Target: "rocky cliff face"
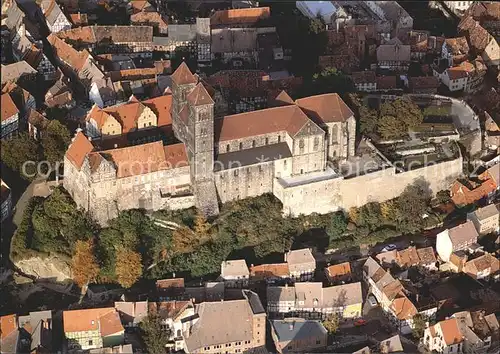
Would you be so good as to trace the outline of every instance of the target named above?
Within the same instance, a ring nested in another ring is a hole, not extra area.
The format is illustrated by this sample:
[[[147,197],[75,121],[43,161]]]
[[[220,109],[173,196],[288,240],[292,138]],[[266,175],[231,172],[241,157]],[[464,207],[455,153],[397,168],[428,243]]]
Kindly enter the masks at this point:
[[[62,281],[73,278],[69,261],[55,256],[50,256],[44,258],[36,257],[20,260],[15,262],[15,266],[19,268],[20,271],[28,276],[33,276],[40,280]]]

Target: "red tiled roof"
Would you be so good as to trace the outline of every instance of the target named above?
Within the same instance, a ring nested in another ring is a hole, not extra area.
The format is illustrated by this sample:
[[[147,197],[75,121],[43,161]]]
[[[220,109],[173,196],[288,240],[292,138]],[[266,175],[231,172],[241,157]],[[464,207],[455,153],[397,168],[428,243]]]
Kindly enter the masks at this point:
[[[210,21],[211,25],[223,25],[240,24],[244,24],[248,25],[257,23],[259,20],[269,18],[270,16],[270,7],[258,7],[256,8],[235,9],[227,10],[221,10],[217,11],[210,17]]]
[[[19,113],[19,111],[11,97],[9,93],[3,93],[1,96],[1,119],[2,123],[5,119],[6,120]]]
[[[459,328],[457,318],[450,318],[450,319],[439,322],[443,336],[444,341],[447,346],[462,342],[464,338]]]
[[[403,295],[403,296],[397,298],[393,300],[391,304],[391,308],[396,315],[398,319],[403,320],[410,319],[417,314],[417,310],[415,306],[407,297]]]
[[[70,45],[66,43],[55,35],[51,33],[48,38],[49,43],[52,45],[55,56],[61,58],[65,62],[69,64],[72,68],[78,71],[83,67],[88,57],[89,57],[88,52],[84,51],[80,52],[76,50]]]
[[[0,317],[0,327],[1,331],[0,332],[1,336],[0,339],[3,339],[2,340],[8,336],[17,329],[17,325],[16,316],[15,314],[10,314],[12,315],[8,315]]]
[[[228,141],[245,137],[262,135],[275,132],[286,131],[292,136],[299,132],[300,130],[309,120],[302,110],[296,105],[269,108],[261,110],[231,115],[215,121],[215,141]]]
[[[89,157],[97,163],[96,169],[101,160],[98,155],[112,160],[117,170],[117,178],[121,178],[128,177],[150,173],[162,170],[167,170],[187,166],[188,162],[186,151],[183,143],[164,146],[162,141],[156,141],[156,142],[96,152],[91,153]]]
[[[176,83],[178,85],[191,84],[195,84],[198,82],[197,78],[193,75],[185,62],[182,62],[180,65],[171,76],[172,81]]]
[[[66,153],[66,157],[76,166],[79,171],[84,161],[86,155],[94,149],[93,146],[87,138],[82,132],[78,132],[74,140],[70,145]]]
[[[93,308],[91,309],[63,311],[63,320],[64,332],[67,333],[99,330],[102,336],[106,336],[112,334],[117,333],[124,330],[121,324],[118,313],[115,308]]]
[[[190,303],[191,305],[191,301],[179,301],[173,300],[173,301],[151,302],[148,303],[148,312],[151,314],[158,314],[160,318],[165,319],[171,319],[176,320],[177,316],[179,316]]]
[[[358,72],[353,72],[351,73],[351,77],[352,79],[355,84],[374,83],[376,82],[376,75],[374,71],[362,71]]]
[[[426,76],[422,77],[410,77],[409,80],[409,87],[412,89],[437,89],[439,86],[439,81],[436,77],[432,76]]]
[[[210,96],[202,83],[201,82],[197,84],[197,85],[186,97],[187,101],[191,103],[191,105],[196,106],[214,104],[214,102]]]
[[[327,274],[331,277],[336,277],[340,276],[349,275],[351,274],[351,269],[350,264],[349,262],[345,262],[343,263],[329,266],[326,269]]]
[[[397,81],[396,76],[378,76],[377,79],[377,89],[379,90],[383,90],[396,89],[397,87]]]
[[[472,189],[472,190],[458,181],[454,182],[450,190],[451,198],[455,205],[465,205],[472,204],[487,196],[495,191],[497,187],[497,185],[493,179],[487,179],[476,188]]]
[[[185,284],[184,283],[184,278],[174,278],[170,279],[165,279],[157,280],[156,283],[156,288],[160,290],[164,289],[177,288],[184,288]]]
[[[324,123],[337,122],[344,122],[354,114],[336,92],[327,94],[312,96],[296,100],[296,104],[307,114],[314,120],[318,120]]]
[[[286,277],[290,275],[288,264],[286,263],[281,263],[277,264],[264,264],[250,267],[250,276],[256,280],[262,280],[270,278],[277,278]]]
[[[88,24],[88,21],[87,14],[77,13],[72,13],[74,14],[69,14],[71,22],[75,25],[77,26],[86,25]]]
[[[158,97],[146,100],[141,103],[150,108],[157,116],[158,120],[157,125],[160,127],[170,125],[172,124],[171,110],[172,104],[172,95],[163,95]]]
[[[166,20],[157,12],[147,12],[143,11],[132,15],[130,19],[132,25],[150,25],[157,26],[161,29],[166,29],[168,26]]]

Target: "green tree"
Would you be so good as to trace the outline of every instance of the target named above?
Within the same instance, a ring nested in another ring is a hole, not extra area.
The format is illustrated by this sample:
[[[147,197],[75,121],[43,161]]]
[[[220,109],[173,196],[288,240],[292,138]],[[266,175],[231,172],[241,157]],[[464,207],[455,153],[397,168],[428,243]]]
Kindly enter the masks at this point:
[[[377,130],[380,135],[383,139],[394,139],[401,138],[408,133],[403,122],[399,117],[395,116],[388,115],[384,115],[378,119]]]
[[[169,338],[170,332],[162,328],[161,319],[157,314],[151,314],[138,325],[141,331],[141,335],[144,341],[146,348],[147,353],[154,354],[163,354],[167,352],[165,347],[168,342]]]
[[[359,108],[359,118],[360,132],[365,135],[372,136],[376,133],[377,129],[378,117],[377,111],[370,108],[364,105]]]
[[[423,214],[426,213],[431,197],[429,190],[423,186],[416,184],[412,184],[405,188],[404,192],[396,199],[395,218],[397,228],[403,232],[408,233],[414,232],[422,229]]]
[[[11,139],[1,141],[1,159],[6,165],[8,167],[14,171],[21,173],[21,177],[24,179],[31,179],[23,173],[23,164],[29,161],[38,162],[40,159],[39,150],[36,141],[30,138],[27,133],[22,133]],[[30,165],[26,165],[26,172],[30,175],[36,173],[36,167],[35,163]]]
[[[336,314],[332,314],[328,316],[327,319],[323,321],[323,325],[328,332],[328,333],[333,334],[337,332],[339,328],[339,316]]]
[[[424,332],[427,326],[427,319],[424,315],[420,314],[416,314],[413,318],[413,323],[412,334],[414,338],[419,339],[423,337],[424,336]]]
[[[345,216],[342,212],[337,212],[332,215],[327,225],[325,230],[329,237],[330,243],[335,240],[343,236],[347,229],[347,224],[348,224],[347,220]]]
[[[345,75],[340,71],[335,68],[326,68],[319,73],[313,74],[312,80],[304,82],[303,95],[306,96],[315,95],[334,92],[342,95],[346,93],[355,91],[355,87],[353,82],[350,77]]]
[[[397,99],[393,101],[383,103],[380,108],[377,130],[380,136],[385,139],[394,139],[406,137],[410,131],[422,123],[424,117],[419,107],[409,99],[403,99]]]
[[[52,164],[62,161],[65,153],[68,147],[71,140],[69,130],[57,120],[54,120],[49,122],[46,130],[41,142],[45,159]]]

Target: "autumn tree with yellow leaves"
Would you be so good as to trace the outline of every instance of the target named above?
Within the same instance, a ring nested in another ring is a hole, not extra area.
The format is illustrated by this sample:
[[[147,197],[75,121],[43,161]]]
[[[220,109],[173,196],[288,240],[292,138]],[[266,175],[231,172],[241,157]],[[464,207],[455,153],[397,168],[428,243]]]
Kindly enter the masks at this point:
[[[130,288],[142,275],[142,259],[140,254],[132,250],[123,247],[119,247],[116,252],[116,264],[115,273],[117,277],[118,283],[125,288]]]
[[[99,266],[95,258],[93,250],[93,245],[92,241],[84,241],[78,240],[75,244],[75,250],[74,255],[72,259],[72,266],[73,278],[75,282],[78,286],[82,287],[86,285],[91,281],[95,279],[99,273]]]

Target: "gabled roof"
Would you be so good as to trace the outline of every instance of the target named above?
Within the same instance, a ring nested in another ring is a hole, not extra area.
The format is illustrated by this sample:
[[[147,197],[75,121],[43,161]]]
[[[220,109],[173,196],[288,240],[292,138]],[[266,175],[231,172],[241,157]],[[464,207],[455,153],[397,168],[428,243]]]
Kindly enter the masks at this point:
[[[335,277],[349,275],[351,274],[351,270],[350,263],[348,262],[338,264],[329,266],[325,270],[326,272],[329,277]]]
[[[3,85],[8,82],[11,81],[15,82],[23,76],[28,75],[36,74],[38,72],[25,61],[18,62],[6,65],[2,64],[1,67],[1,84]]]
[[[193,305],[191,301],[181,301],[171,300],[173,301],[151,302],[148,303],[148,310],[149,314],[158,314],[159,317],[164,320],[171,319],[176,322],[178,316],[182,314],[182,312],[190,306],[192,307]]]
[[[308,341],[312,338],[316,339],[325,338],[327,337],[327,331],[319,321],[315,320],[307,320],[300,318],[288,318],[283,320],[273,320],[271,323],[278,338],[278,341],[287,343],[292,340],[297,341],[303,340]]]
[[[472,213],[477,217],[477,219],[481,221],[490,218],[494,216],[498,217],[499,215],[499,211],[496,205],[494,204],[490,204],[484,207],[480,208],[479,208]]]
[[[285,105],[294,104],[294,102],[292,98],[290,97],[286,91],[282,90],[279,95],[275,98],[276,105]]]
[[[403,320],[410,319],[417,314],[418,311],[414,305],[405,295],[394,299],[390,305],[391,309],[394,313],[398,319]]]
[[[187,101],[191,103],[191,105],[196,106],[207,105],[214,104],[214,102],[207,91],[204,86],[200,81],[197,85],[186,97]]]
[[[75,138],[69,146],[66,152],[66,156],[75,166],[79,171],[85,158],[94,148],[93,146],[87,138],[82,132],[78,132],[75,137]]]
[[[98,330],[103,337],[106,336],[124,331],[124,329],[121,323],[118,312],[115,308],[111,307],[109,308],[96,308],[80,310],[63,311],[63,318],[64,332],[67,333]]]
[[[456,247],[466,242],[476,242],[477,238],[478,238],[478,234],[474,225],[472,221],[468,221],[464,223],[452,228],[448,229],[448,234],[451,241],[454,247]]]
[[[161,29],[165,29],[168,27],[167,22],[158,12],[153,12],[143,11],[138,13],[134,14],[130,17],[131,24],[136,25],[150,25],[157,26]]]
[[[220,10],[215,12],[210,18],[210,25],[223,25],[242,24],[249,25],[257,23],[259,20],[269,18],[270,16],[270,7],[258,7],[256,8],[235,9],[227,10]]]
[[[253,336],[253,312],[248,300],[238,300],[218,302],[205,302],[196,306],[196,311],[199,317],[199,319],[192,328],[190,336],[186,340],[186,345],[189,351],[193,352],[200,348],[207,346],[218,345],[231,342],[252,340]]]
[[[464,55],[468,54],[469,50],[469,48],[466,37],[462,36],[463,37],[450,38],[446,38],[445,41],[445,45],[450,53],[454,56],[457,55]]]
[[[221,119],[215,120],[215,141],[227,141],[251,136],[255,136],[284,131],[288,132],[292,137],[296,135],[305,124],[309,122],[308,118],[298,106],[288,106],[277,107],[227,116]]]
[[[451,345],[459,343],[463,341],[464,337],[459,328],[458,322],[456,318],[452,318],[439,322],[436,326],[440,327],[443,335],[443,339],[446,345]]]
[[[337,93],[329,93],[320,95],[312,96],[296,100],[296,103],[309,117],[317,122],[325,123],[336,122],[344,122],[354,114]]]
[[[271,278],[275,278],[288,277],[289,275],[289,268],[287,263],[280,263],[276,264],[264,264],[250,267],[250,275],[254,280],[258,280]]]
[[[5,119],[6,120],[19,113],[19,111],[11,97],[9,93],[4,93],[2,94],[1,95],[1,119],[2,123]]]
[[[171,77],[173,82],[174,82],[178,85],[192,84],[196,84],[198,82],[197,78],[193,75],[185,62],[182,62],[172,75]]]
[[[52,33],[47,37],[48,41],[52,46],[55,56],[61,59],[69,65],[76,71],[80,71],[89,57],[89,53],[85,51],[78,51],[58,37]]]
[[[96,157],[101,157],[113,163],[116,169],[116,177],[121,178],[146,174],[162,170],[165,170],[187,166],[188,162],[185,146],[181,143],[164,146],[162,140],[150,143],[90,153],[88,159],[95,161],[95,165],[91,165],[92,170],[97,170],[98,165],[102,162],[102,159],[96,159]]]
[[[473,271],[476,276],[478,273],[490,268],[490,274],[494,274],[499,271],[500,265],[500,261],[489,253],[487,253],[479,257],[469,261],[465,265],[465,269]]]

